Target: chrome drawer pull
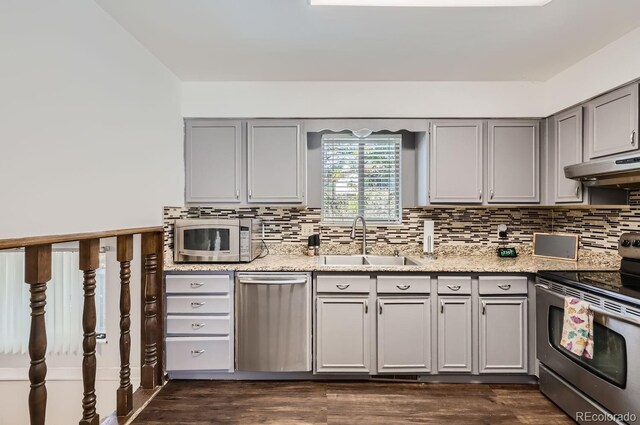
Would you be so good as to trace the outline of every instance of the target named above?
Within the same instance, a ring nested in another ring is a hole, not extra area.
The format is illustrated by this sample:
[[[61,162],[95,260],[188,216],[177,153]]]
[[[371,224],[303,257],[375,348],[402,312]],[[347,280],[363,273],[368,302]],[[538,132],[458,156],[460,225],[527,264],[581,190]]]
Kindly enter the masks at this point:
[[[192,329],[197,330],[203,328],[205,325],[205,323],[192,323]]]
[[[336,284],[336,286],[338,289],[343,290],[347,289],[350,285],[351,284]]]
[[[400,284],[396,285],[398,289],[402,290],[406,290],[410,288],[410,285],[406,284]]]
[[[202,282],[193,282],[190,284],[191,288],[198,288],[204,285],[204,283]]]
[[[191,307],[194,308],[198,308],[203,306],[204,304],[205,306],[205,302],[191,302]]]
[[[498,284],[497,287],[503,290],[509,290],[511,288],[511,284]]]
[[[461,289],[461,286],[459,285],[447,285],[448,288],[453,291],[457,291]]]
[[[193,356],[198,356],[204,353],[206,351],[203,349],[201,350],[191,350],[192,357]]]

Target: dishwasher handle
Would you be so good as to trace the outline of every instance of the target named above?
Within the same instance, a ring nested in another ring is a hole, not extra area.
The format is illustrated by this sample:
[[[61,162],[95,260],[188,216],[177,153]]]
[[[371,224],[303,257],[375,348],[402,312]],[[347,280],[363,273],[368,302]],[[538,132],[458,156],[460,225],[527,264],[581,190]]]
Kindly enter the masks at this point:
[[[269,285],[285,285],[306,284],[308,280],[307,277],[300,277],[290,278],[290,279],[278,277],[277,279],[261,278],[239,278],[238,282],[241,284],[246,284]]]

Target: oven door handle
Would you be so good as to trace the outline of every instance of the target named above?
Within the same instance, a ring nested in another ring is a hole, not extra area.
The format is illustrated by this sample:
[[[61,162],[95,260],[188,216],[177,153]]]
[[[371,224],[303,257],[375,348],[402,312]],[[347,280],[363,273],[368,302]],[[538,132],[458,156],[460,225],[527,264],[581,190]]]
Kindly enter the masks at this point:
[[[615,312],[607,311],[599,307],[597,307],[591,304],[590,309],[595,313],[597,313],[607,317],[609,317],[632,324],[636,326],[640,326],[640,321],[634,319]],[[548,294],[556,297],[564,301],[565,296],[552,291],[551,291],[547,285],[539,284],[533,285],[544,292]]]

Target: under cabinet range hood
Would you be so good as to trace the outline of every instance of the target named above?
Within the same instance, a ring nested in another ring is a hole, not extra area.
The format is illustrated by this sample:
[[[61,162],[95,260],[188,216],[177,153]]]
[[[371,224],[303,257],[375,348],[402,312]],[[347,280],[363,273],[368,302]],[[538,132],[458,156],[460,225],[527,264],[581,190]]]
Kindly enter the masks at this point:
[[[586,186],[595,187],[605,187],[629,189],[636,188],[640,188],[640,153],[635,153],[630,155],[594,160],[564,167],[565,176],[570,179],[578,180]]]

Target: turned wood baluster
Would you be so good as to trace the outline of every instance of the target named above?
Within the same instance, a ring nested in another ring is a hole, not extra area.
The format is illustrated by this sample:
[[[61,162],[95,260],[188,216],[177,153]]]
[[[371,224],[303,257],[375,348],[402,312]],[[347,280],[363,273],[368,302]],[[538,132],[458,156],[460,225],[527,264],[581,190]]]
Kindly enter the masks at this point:
[[[45,324],[46,284],[51,278],[51,244],[27,247],[25,251],[25,282],[30,285],[30,296],[31,322],[29,342],[30,365],[29,374],[30,384],[30,391],[28,400],[31,425],[45,425],[47,394],[45,383],[47,369],[45,357],[47,344],[46,328]]]
[[[99,261],[100,239],[92,239],[80,241],[80,256],[79,267],[83,272],[84,280],[83,284],[84,292],[83,323],[84,338],[83,339],[83,357],[82,370],[84,391],[82,403],[83,411],[83,416],[79,423],[81,425],[99,425],[99,416],[96,411],[96,398],[95,391],[96,369],[96,308],[95,304],[96,270],[99,266]]]
[[[141,373],[141,384],[144,389],[154,389],[159,383],[158,377],[157,340],[158,321],[157,316],[158,309],[157,300],[157,274],[158,262],[157,245],[158,233],[144,233],[142,236],[142,256],[144,263],[143,281],[144,299],[144,344],[143,363]]]
[[[117,407],[116,411],[118,416],[126,416],[133,410],[133,389],[130,379],[130,360],[131,340],[130,329],[131,321],[130,317],[131,301],[130,290],[131,262],[133,258],[133,235],[125,235],[117,237],[117,259],[120,263],[120,279],[121,283],[120,294],[120,339],[119,343],[121,364],[120,375],[120,385],[117,391]]]

